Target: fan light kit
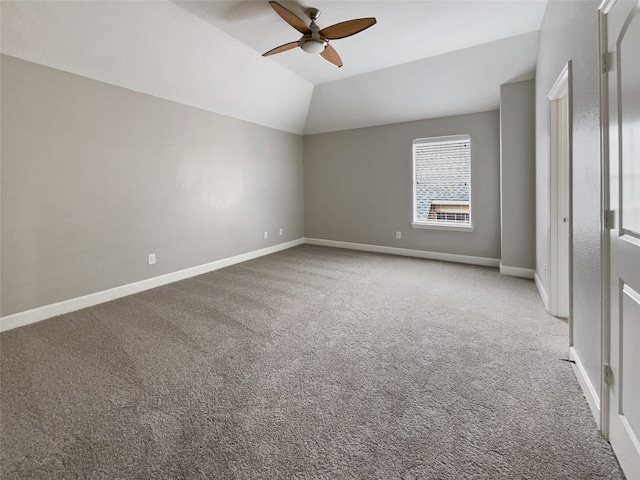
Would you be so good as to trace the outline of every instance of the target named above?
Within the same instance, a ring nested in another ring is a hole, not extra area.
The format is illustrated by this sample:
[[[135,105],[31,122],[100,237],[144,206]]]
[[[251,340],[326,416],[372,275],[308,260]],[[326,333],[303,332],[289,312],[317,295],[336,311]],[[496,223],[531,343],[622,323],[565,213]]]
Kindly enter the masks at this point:
[[[312,54],[318,54],[322,52],[326,47],[327,43],[317,40],[310,39],[300,43],[300,47],[306,52]]]
[[[336,50],[329,44],[329,40],[345,38],[360,32],[376,24],[376,19],[372,17],[355,19],[335,24],[320,30],[315,22],[320,14],[319,9],[309,8],[306,12],[310,20],[309,26],[292,12],[275,1],[269,1],[271,6],[287,23],[304,35],[297,41],[288,43],[275,48],[262,55],[267,56],[279,53],[298,47],[310,54],[318,54],[329,62],[339,67],[343,65],[342,61]]]

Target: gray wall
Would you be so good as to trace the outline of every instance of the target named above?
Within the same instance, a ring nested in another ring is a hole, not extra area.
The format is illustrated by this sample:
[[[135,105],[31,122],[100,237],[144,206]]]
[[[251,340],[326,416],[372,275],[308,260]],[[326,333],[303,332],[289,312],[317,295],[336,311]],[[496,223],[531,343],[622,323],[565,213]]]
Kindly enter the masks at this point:
[[[2,316],[168,273],[303,237],[302,137],[204,111],[2,55],[1,95],[2,99],[1,252]],[[157,253],[157,265],[147,266],[147,253]],[[270,231],[269,240],[263,240],[263,231]],[[285,236],[277,236],[282,226]]]
[[[601,188],[599,125],[598,13],[599,1],[561,1],[551,0],[548,5],[541,30],[536,75],[536,157],[537,263],[536,270],[545,289],[549,290],[549,279],[543,271],[543,265],[549,265],[549,164],[547,140],[549,131],[547,95],[566,63],[572,61],[572,112],[573,210],[572,214],[573,240],[572,250],[573,272],[573,344],[591,382],[597,390],[600,384],[601,326],[600,198]]]
[[[497,111],[480,113],[304,136],[305,237],[315,238],[500,259],[499,150],[499,116]],[[411,228],[412,214],[412,140],[418,138],[457,134],[470,134],[472,163],[471,197],[474,232],[467,232],[415,229]],[[395,240],[395,231],[402,231],[402,240]]]
[[[500,93],[501,189],[501,265],[507,267],[535,269],[535,103],[535,84],[532,80],[501,85]]]

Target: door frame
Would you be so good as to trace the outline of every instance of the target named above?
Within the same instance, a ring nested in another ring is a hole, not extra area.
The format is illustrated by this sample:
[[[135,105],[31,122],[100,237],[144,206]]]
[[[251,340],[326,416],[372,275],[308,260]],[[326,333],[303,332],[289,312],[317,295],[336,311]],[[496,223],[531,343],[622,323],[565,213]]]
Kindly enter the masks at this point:
[[[558,76],[547,96],[548,102],[549,128],[548,154],[549,178],[549,207],[548,211],[550,256],[549,267],[549,313],[558,316],[562,294],[567,295],[570,346],[573,346],[573,296],[572,292],[573,278],[572,239],[573,235],[572,178],[573,174],[572,163],[572,63],[568,61]],[[567,97],[567,150],[568,154],[567,163],[568,176],[565,183],[560,182],[560,170],[557,141],[558,136],[557,107],[559,98]],[[561,253],[561,245],[563,241],[568,241],[567,276],[567,290],[563,292],[560,286],[560,265],[558,260]],[[560,187],[568,197],[568,239],[563,239],[560,234],[563,219],[558,213],[561,198]]]
[[[606,16],[617,0],[603,0],[598,9],[599,61],[600,73],[599,79],[600,111],[601,178],[600,224],[601,240],[601,306],[601,340],[600,405],[600,413],[599,424],[601,433],[605,439],[609,440],[609,403],[610,397],[609,390],[605,381],[605,367],[610,361],[610,253],[609,231],[607,227],[606,216],[610,200],[609,195],[609,138],[608,133],[609,125],[607,112],[609,108],[608,93],[608,70],[606,64],[606,57],[608,50],[608,41]]]

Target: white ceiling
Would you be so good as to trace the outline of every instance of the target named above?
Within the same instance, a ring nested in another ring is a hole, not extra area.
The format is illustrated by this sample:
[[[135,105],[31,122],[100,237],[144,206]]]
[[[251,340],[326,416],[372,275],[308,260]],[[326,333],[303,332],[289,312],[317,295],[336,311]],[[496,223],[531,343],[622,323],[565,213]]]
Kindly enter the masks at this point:
[[[301,36],[272,10],[267,1],[102,1],[0,1],[2,53],[130,89],[267,126],[296,133],[314,133],[493,109],[499,106],[499,84],[533,77],[537,52],[537,34],[546,6],[546,0],[503,0],[328,1],[280,2],[302,17],[307,6],[321,9],[320,28],[348,19],[375,16],[379,22],[363,33],[332,42],[345,63],[340,70],[317,56],[296,49],[269,57],[261,57],[263,52]]]
[[[487,111],[499,108],[501,84],[532,78],[537,51],[538,31],[521,35],[365,74],[315,86],[305,126],[304,133],[309,134],[440,117]]]
[[[275,63],[266,61],[249,48],[169,1],[13,1],[1,0],[0,5],[0,46],[2,53],[118,86],[259,124],[300,134],[305,123],[313,88],[311,84]]]
[[[338,68],[313,55],[307,54],[300,49],[291,50],[268,58],[313,83],[319,84],[443,54],[509,37],[539,30],[547,1],[533,0],[450,0],[426,1],[376,0],[356,1],[317,0],[283,1],[278,2],[309,23],[305,10],[313,6],[321,11],[317,23],[320,28],[353,18],[375,17],[378,24],[354,36],[330,42],[341,56],[345,66]],[[298,40],[302,35],[279,17],[266,1],[235,0],[223,1],[172,0],[178,5],[242,42],[260,54],[282,44]]]

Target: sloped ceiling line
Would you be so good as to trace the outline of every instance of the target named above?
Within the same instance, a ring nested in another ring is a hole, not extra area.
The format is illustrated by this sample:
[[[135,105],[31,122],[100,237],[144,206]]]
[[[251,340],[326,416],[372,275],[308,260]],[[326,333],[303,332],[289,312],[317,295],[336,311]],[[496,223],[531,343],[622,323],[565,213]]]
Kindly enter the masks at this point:
[[[365,74],[315,86],[304,132],[310,134],[364,127],[493,110],[499,108],[500,85],[514,81],[527,80],[534,77],[539,32],[535,31],[458,51]]]
[[[78,2],[44,1],[36,2],[1,1],[1,51],[5,54],[107,83],[266,126],[300,134],[304,126],[313,89],[312,84],[277,64],[263,59],[245,45],[169,1],[147,2],[82,1]]]
[[[226,1],[206,2],[163,1],[147,2],[131,1],[33,2],[5,0],[1,1],[1,53],[195,107],[296,134],[316,133],[486,110],[499,106],[499,85],[519,77],[532,77],[537,51],[537,33],[547,1],[499,1],[338,1],[314,0],[314,5],[322,10],[322,26],[361,16],[377,16],[378,24],[364,32],[335,43],[346,65],[339,69],[299,50],[263,58],[261,53],[296,36],[296,32],[273,12],[267,2]],[[302,16],[304,8],[299,2],[281,2]]]

